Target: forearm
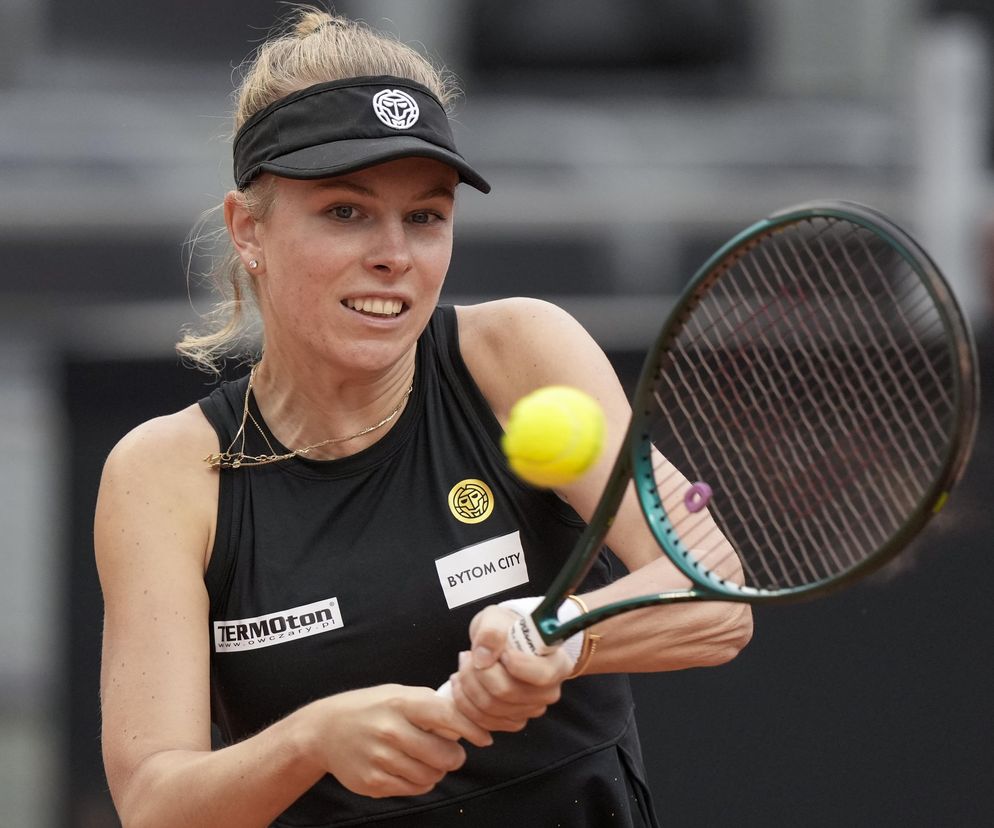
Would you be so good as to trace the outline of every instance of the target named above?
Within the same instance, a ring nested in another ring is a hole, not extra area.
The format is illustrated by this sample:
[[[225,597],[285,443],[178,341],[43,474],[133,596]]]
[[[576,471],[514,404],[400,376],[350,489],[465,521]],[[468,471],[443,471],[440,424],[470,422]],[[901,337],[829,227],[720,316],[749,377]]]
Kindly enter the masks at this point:
[[[731,660],[750,640],[752,633],[752,614],[748,605],[738,603],[693,601],[635,611],[611,618],[594,626],[591,632],[600,636],[595,657],[590,662],[587,673],[668,671],[721,664]],[[583,595],[584,602],[592,609],[623,599],[686,588],[688,584],[667,560],[660,558],[602,588]]]
[[[324,774],[320,765],[308,756],[303,737],[307,712],[305,708],[248,739],[217,751],[166,750],[152,754],[143,760],[123,785],[116,786],[115,798],[123,828],[163,828],[181,825],[191,828],[250,828],[267,826]]]

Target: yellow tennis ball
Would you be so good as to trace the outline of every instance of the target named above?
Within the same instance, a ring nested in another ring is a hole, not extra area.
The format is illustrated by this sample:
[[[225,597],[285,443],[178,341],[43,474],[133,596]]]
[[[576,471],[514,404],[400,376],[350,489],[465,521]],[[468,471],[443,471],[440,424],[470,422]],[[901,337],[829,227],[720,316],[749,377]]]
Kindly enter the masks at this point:
[[[577,389],[565,386],[548,386],[537,390],[520,399],[511,409],[508,425],[502,440],[502,447],[514,472],[525,481],[539,487],[550,488],[571,483],[583,475],[597,460],[602,450],[605,430],[604,414],[600,406],[592,397]]]

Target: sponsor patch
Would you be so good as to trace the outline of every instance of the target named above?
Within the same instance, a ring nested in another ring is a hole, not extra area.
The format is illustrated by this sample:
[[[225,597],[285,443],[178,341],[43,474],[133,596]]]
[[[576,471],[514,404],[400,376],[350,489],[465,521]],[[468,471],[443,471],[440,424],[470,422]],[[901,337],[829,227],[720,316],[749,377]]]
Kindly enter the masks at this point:
[[[436,564],[440,584],[450,609],[496,594],[529,581],[528,571],[519,531],[510,534],[488,540],[438,558]]]
[[[276,645],[341,628],[343,623],[336,598],[330,598],[289,609],[250,618],[213,622],[215,652],[223,652],[249,650]]]
[[[454,485],[448,495],[448,502],[451,512],[459,521],[469,524],[479,523],[485,520],[492,514],[494,506],[494,498],[492,490],[484,481],[477,479],[465,479]]]

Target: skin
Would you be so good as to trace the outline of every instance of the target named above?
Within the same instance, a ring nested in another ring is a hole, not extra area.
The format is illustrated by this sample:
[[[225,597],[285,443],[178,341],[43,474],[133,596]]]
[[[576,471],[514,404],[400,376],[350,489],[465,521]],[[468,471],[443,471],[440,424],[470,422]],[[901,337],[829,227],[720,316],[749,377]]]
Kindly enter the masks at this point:
[[[511,613],[491,606],[475,617],[453,678],[453,699],[441,698],[433,689],[383,685],[320,699],[234,746],[210,751],[208,598],[203,580],[216,530],[217,476],[201,459],[222,447],[197,405],[136,427],[113,449],[104,467],[95,520],[96,557],[106,604],[101,683],[104,766],[124,826],[266,826],[326,772],[357,793],[373,797],[423,794],[466,760],[461,739],[482,747],[491,743],[490,731],[516,731],[556,701],[571,666],[562,652],[539,659],[504,649]],[[252,258],[265,334],[265,355],[256,374],[255,394],[266,421],[283,445],[298,447],[357,432],[392,411],[412,381],[416,342],[435,308],[451,255],[457,173],[437,161],[410,157],[325,181],[275,180],[275,201],[264,217],[252,217],[236,192],[226,197],[225,214],[231,238],[246,265]],[[603,353],[575,321],[555,306],[532,300],[507,300],[457,309],[464,358],[499,420],[505,424],[512,402],[540,385],[565,382],[587,390],[604,405],[610,428],[605,458],[591,473],[559,493],[589,518],[628,420],[628,402]],[[736,655],[752,633],[748,608],[697,603],[635,613],[598,625],[603,639],[589,672],[664,670],[723,663]],[[627,499],[608,542],[633,573],[585,597],[589,605],[687,585],[647,535],[634,499]],[[347,307],[359,296],[402,301],[402,311],[394,317],[374,317]],[[332,458],[362,450],[389,431],[390,425],[353,441],[327,446],[313,456]]]

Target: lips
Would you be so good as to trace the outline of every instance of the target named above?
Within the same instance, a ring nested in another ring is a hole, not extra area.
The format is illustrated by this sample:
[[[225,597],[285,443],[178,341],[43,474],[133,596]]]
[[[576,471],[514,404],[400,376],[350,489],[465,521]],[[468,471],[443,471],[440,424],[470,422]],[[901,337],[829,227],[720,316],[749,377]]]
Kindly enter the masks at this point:
[[[404,303],[400,299],[394,298],[366,297],[356,297],[343,300],[343,304],[350,309],[369,315],[387,318],[395,317],[401,313],[404,307]]]

